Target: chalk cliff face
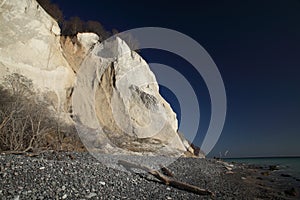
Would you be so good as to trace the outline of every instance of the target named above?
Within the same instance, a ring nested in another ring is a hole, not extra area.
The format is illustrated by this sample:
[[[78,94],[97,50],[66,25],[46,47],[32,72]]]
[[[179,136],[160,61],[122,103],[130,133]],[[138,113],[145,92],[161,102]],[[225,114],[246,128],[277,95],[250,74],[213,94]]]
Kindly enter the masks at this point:
[[[69,92],[74,84],[75,78],[75,74],[71,67],[63,55],[60,43],[60,29],[56,21],[49,16],[38,4],[35,0],[0,0],[0,76],[2,77],[11,73],[17,73],[22,74],[32,80],[35,88],[45,93],[48,93],[56,107],[55,109],[63,114],[67,113],[68,109],[68,104]]]
[[[60,29],[56,21],[47,14],[35,0],[0,0],[0,80],[6,75],[13,73],[19,73],[32,80],[35,88],[40,93],[48,96],[55,111],[60,114],[65,121],[79,124],[82,139],[90,149],[111,153],[122,153],[164,155],[177,155],[191,149],[189,145],[177,132],[177,123],[176,116],[167,102],[159,95],[157,82],[154,75],[145,61],[135,52],[131,51],[125,42],[118,38],[100,43],[96,34],[90,33],[80,33],[74,38],[60,36]]]
[[[79,119],[79,121],[91,128],[96,129],[100,125],[102,133],[112,146],[134,152],[139,153],[151,152],[151,154],[173,154],[185,152],[186,148],[177,133],[177,123],[176,116],[167,102],[160,96],[157,83],[154,75],[150,70],[146,62],[136,53],[130,50],[126,43],[119,38],[109,41],[100,44],[96,43],[93,49],[88,55],[82,63],[77,75],[77,86],[75,87],[73,96],[74,102],[73,107],[74,113]],[[95,140],[86,142],[91,146],[95,146]],[[96,105],[91,109],[90,105]],[[96,117],[99,120],[95,121]]]

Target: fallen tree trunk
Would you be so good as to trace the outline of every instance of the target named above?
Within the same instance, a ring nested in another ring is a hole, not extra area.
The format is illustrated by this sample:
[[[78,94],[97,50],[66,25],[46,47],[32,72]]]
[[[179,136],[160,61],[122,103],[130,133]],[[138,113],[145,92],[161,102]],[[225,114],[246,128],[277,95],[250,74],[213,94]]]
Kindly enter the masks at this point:
[[[214,193],[208,190],[204,189],[198,187],[184,182],[178,181],[174,179],[164,175],[158,171],[156,170],[154,170],[146,166],[141,165],[128,162],[123,160],[119,160],[118,163],[119,164],[130,170],[131,168],[140,169],[147,172],[152,175],[156,178],[161,181],[165,184],[173,187],[176,188],[187,191],[192,192],[196,194],[205,195],[209,195],[214,196]]]

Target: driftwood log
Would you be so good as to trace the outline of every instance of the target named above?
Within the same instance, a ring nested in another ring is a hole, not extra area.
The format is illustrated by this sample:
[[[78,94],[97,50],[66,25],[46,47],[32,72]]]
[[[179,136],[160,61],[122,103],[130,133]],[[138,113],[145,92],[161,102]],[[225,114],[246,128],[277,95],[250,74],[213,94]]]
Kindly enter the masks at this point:
[[[43,153],[46,152],[55,152],[52,150],[43,150],[35,152],[28,152],[24,150],[25,151],[5,151],[0,153],[2,154],[6,154],[6,155],[10,154],[15,155],[22,155],[30,157],[34,157],[38,156]]]
[[[154,170],[146,166],[141,165],[133,163],[128,162],[123,160],[119,160],[118,163],[119,164],[126,168],[130,170],[131,168],[140,169],[147,172],[152,175],[159,180],[165,184],[173,187],[179,189],[195,193],[195,194],[204,195],[209,195],[214,196],[214,193],[209,190],[200,188],[196,186],[183,182],[176,180],[163,174],[156,170]],[[169,172],[171,171],[164,167],[163,171],[167,171]]]
[[[163,174],[169,176],[170,177],[174,177],[174,176],[173,172],[169,170],[169,169],[162,165],[159,165],[161,170],[162,170]]]

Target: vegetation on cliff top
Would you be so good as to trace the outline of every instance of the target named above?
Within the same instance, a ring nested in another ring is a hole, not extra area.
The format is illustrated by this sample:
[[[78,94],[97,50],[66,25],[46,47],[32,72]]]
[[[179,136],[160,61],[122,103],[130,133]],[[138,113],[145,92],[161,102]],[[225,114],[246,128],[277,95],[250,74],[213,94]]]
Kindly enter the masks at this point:
[[[37,1],[49,15],[53,17],[58,23],[61,29],[61,32],[62,36],[68,36],[73,37],[77,35],[77,33],[87,32],[91,32],[96,33],[99,37],[99,41],[101,42],[113,35],[117,34],[119,32],[116,28],[110,31],[106,30],[104,26],[98,21],[92,20],[85,21],[80,18],[81,17],[75,16],[71,17],[68,19],[66,19],[62,11],[57,4],[52,3],[51,0],[37,0]],[[139,43],[132,35],[128,34],[122,34],[122,39],[126,41],[127,45],[133,50],[137,50],[139,46]]]

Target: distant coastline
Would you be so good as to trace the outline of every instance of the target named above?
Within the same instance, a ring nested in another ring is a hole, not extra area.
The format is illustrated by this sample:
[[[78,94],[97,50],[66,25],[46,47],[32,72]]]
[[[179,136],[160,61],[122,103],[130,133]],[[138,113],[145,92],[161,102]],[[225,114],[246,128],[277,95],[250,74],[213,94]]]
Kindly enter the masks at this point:
[[[300,155],[296,156],[298,155],[294,155],[284,156],[279,155],[277,156],[253,156],[237,157],[221,157],[221,159],[262,159],[266,158],[264,159],[280,158],[300,158]]]
[[[288,157],[259,157],[231,158],[220,158],[223,160],[227,162],[244,163],[244,164],[255,165],[259,165],[263,167],[274,166],[278,166],[278,173],[288,174],[289,175],[296,178],[296,179],[300,179],[300,157],[298,156],[290,156]]]

